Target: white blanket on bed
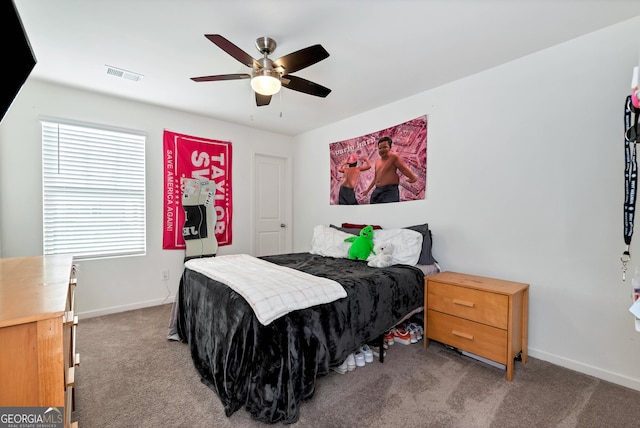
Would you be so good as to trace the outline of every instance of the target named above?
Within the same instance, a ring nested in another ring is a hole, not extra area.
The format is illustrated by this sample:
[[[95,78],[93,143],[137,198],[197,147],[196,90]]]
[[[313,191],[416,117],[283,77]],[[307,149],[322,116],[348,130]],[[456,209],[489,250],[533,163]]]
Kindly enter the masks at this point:
[[[253,309],[256,316],[264,326],[276,319],[292,311],[331,302],[347,296],[346,291],[338,282],[325,278],[319,277],[289,268],[280,266],[246,254],[237,254],[205,258],[191,259],[185,263],[185,267],[198,272],[220,282],[225,284],[244,297]]]

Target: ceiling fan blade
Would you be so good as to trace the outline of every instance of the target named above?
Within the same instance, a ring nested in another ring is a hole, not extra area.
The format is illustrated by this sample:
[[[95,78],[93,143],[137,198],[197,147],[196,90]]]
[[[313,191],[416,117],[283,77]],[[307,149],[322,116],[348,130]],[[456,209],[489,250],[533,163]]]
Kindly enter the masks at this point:
[[[248,67],[253,68],[260,68],[261,66],[259,62],[234,44],[222,36],[218,34],[205,34],[205,37],[215,44],[227,53],[240,62]]]
[[[332,90],[323,86],[313,82],[296,76],[288,75],[284,75],[282,81],[284,87],[303,93],[320,97],[326,97]]]
[[[283,67],[285,70],[284,74],[290,74],[314,64],[328,57],[329,53],[319,44],[317,44],[297,51],[284,56],[272,62],[274,67]]]
[[[258,106],[262,106],[269,105],[269,104],[271,100],[272,96],[268,95],[263,95],[256,92],[255,95],[256,101],[256,105]]]
[[[191,80],[198,82],[215,81],[230,80],[247,79],[252,77],[248,74],[226,74],[224,75],[217,75],[197,77],[192,77]]]

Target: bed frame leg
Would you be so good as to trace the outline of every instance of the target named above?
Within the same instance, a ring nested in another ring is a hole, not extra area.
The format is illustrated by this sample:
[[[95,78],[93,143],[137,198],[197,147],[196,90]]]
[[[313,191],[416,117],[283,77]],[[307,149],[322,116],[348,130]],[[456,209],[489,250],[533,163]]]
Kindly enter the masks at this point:
[[[385,344],[384,337],[384,333],[382,333],[379,337],[378,341],[379,349],[379,361],[382,363],[384,363],[384,352],[385,354],[384,347],[384,342]]]

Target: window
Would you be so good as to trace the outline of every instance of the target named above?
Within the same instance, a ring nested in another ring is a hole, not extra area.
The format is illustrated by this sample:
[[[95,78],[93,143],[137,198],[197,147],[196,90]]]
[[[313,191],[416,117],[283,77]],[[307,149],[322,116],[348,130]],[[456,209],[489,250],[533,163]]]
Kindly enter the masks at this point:
[[[135,255],[144,255],[146,251],[145,180],[145,135],[139,132],[113,129],[57,120],[41,119],[42,127],[43,204],[44,254],[72,254],[77,259]]]

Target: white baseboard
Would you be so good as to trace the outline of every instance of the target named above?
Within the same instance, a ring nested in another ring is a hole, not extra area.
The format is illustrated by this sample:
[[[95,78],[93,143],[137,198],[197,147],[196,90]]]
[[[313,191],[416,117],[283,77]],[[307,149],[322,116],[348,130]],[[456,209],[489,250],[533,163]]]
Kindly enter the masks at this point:
[[[175,294],[162,299],[153,300],[126,305],[99,309],[100,310],[81,312],[77,313],[78,319],[85,319],[122,312],[167,304],[173,303],[175,299]]]
[[[564,358],[557,355],[534,349],[528,347],[528,355],[554,364],[563,367],[607,381],[636,390],[640,391],[640,379],[636,379],[579,362],[577,361]]]

